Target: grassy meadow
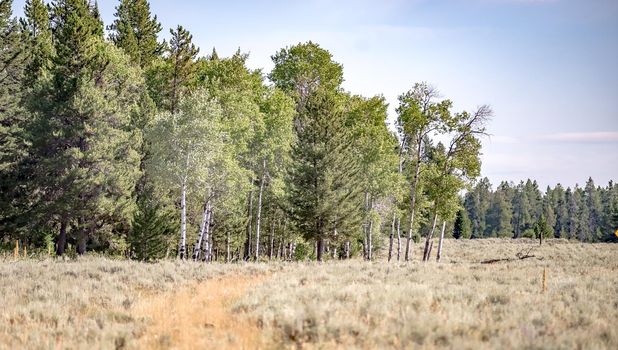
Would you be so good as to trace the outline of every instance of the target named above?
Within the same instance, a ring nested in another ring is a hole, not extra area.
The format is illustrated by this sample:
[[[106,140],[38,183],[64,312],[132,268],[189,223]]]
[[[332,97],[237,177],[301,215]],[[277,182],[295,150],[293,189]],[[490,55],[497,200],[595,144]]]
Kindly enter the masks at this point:
[[[387,262],[379,255],[374,263],[361,261],[285,263],[215,264],[169,261],[150,264],[93,257],[74,260],[23,260],[6,257],[0,262],[0,349],[136,349],[249,348],[368,349],[372,348],[541,349],[616,349],[618,344],[618,247],[614,244],[584,244],[560,240],[547,240],[540,248],[535,240],[446,240],[442,262],[419,263],[420,246],[416,244],[414,262]],[[516,254],[531,249],[532,258],[519,260]],[[515,260],[484,264],[480,261],[510,257]]]

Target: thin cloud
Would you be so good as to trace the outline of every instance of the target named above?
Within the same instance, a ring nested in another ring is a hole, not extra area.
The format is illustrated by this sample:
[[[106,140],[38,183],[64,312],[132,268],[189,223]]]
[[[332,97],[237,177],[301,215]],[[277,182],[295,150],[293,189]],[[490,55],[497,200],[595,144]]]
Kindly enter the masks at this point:
[[[490,142],[496,144],[515,144],[520,142],[520,139],[516,137],[501,135],[493,135],[489,137]]]
[[[540,140],[545,141],[550,141],[572,143],[608,143],[618,142],[618,132],[576,132],[574,133],[559,133],[543,135],[539,137]]]

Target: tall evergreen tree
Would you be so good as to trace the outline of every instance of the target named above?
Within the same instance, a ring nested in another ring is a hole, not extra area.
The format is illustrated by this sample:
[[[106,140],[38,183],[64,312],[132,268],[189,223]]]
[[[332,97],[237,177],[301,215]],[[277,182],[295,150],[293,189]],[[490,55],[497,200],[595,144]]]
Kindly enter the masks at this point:
[[[94,17],[87,1],[83,0],[59,0],[52,5],[53,30],[57,55],[53,59],[52,79],[34,92],[30,102],[30,109],[36,114],[31,126],[32,134],[32,171],[37,197],[33,198],[40,223],[58,222],[60,227],[57,243],[57,254],[63,254],[69,226],[77,241],[77,253],[84,254],[89,237],[111,235],[120,227],[129,226],[134,206],[132,197],[139,171],[139,157],[133,146],[138,142],[139,134],[132,129],[131,117],[138,108],[143,81],[137,71],[131,68],[125,56],[111,45],[103,42],[98,28],[99,24]]]
[[[578,238],[578,230],[580,229],[579,206],[580,206],[578,197],[579,193],[577,185],[574,192],[570,187],[566,189],[565,195],[565,199],[567,206],[567,238],[571,239]]]
[[[296,121],[296,130],[298,141],[292,150],[293,165],[290,173],[291,187],[290,199],[292,206],[292,216],[298,228],[306,237],[317,243],[317,260],[323,261],[325,239],[332,239],[334,231],[345,232],[354,229],[360,220],[360,194],[357,179],[359,165],[353,155],[351,134],[345,124],[344,113],[340,98],[334,91],[317,90],[309,96]]]
[[[555,237],[558,238],[566,238],[566,234],[568,229],[568,216],[567,205],[565,195],[565,191],[561,184],[557,184],[552,193],[551,204],[554,209],[555,217],[555,224],[553,228]]]
[[[166,107],[173,113],[175,113],[182,97],[190,85],[195,76],[195,59],[200,50],[192,43],[192,35],[186,30],[182,26],[178,26],[175,30],[170,30],[171,37],[169,50],[167,59],[168,65],[171,70],[167,88],[167,103]]]
[[[482,238],[486,228],[486,216],[490,201],[490,197],[491,185],[488,178],[482,178],[475,186],[472,191],[467,193],[465,198],[464,205],[468,213],[472,226],[471,238]]]
[[[512,237],[513,233],[512,220],[512,214],[513,210],[511,200],[509,197],[509,189],[508,184],[503,182],[493,194],[487,214],[486,225],[487,223],[486,232],[486,236],[501,237]]]
[[[603,215],[603,211],[600,193],[600,190],[596,187],[592,178],[589,178],[585,185],[584,192],[585,201],[584,205],[588,208],[588,220],[586,223],[588,227],[588,230],[591,236],[589,239],[596,241],[600,240],[602,237]]]
[[[457,212],[456,218],[454,223],[453,234],[453,238],[458,239],[462,239],[470,238],[471,234],[471,230],[472,230],[470,221],[466,209],[460,208]]]
[[[111,31],[110,38],[116,45],[124,50],[131,58],[132,62],[143,68],[149,67],[153,61],[162,55],[165,48],[165,44],[158,41],[158,35],[162,29],[161,24],[157,21],[157,16],[152,14],[150,10],[150,3],[146,0],[121,0],[118,6],[116,7],[115,20],[107,29]]]
[[[52,61],[54,54],[54,49],[48,9],[43,0],[27,0],[24,9],[25,19],[22,19],[22,24],[27,34],[27,39],[29,43],[29,49],[25,52],[29,54],[28,61],[28,66],[26,72],[27,75],[24,81],[25,86],[32,87],[37,81],[48,76],[52,67]]]
[[[19,173],[17,166],[24,157],[26,146],[23,135],[23,125],[25,118],[25,112],[21,107],[23,85],[22,81],[27,62],[21,40],[22,36],[16,21],[12,16],[12,0],[0,0],[0,232],[5,233],[7,229],[3,227],[10,223],[15,214],[15,206],[14,199],[20,187],[18,181]]]

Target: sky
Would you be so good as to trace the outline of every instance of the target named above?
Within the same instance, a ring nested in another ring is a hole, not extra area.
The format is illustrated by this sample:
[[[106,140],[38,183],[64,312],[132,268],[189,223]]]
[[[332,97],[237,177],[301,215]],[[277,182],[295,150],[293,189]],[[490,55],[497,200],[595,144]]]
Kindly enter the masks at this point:
[[[478,105],[488,104],[494,109],[494,116],[487,127],[491,136],[483,140],[482,173],[496,186],[503,180],[517,182],[529,178],[536,179],[542,187],[559,183],[568,186],[581,185],[591,176],[597,184],[604,185],[611,179],[618,180],[618,0],[307,0],[221,1],[199,0],[151,0],[151,9],[165,28],[161,37],[167,37],[170,28],[180,24],[191,32],[203,55],[209,54],[214,46],[221,57],[232,55],[237,49],[250,54],[248,65],[253,69],[261,68],[266,73],[272,69],[271,55],[284,47],[312,40],[331,52],[335,61],[343,64],[346,90],[366,96],[382,94],[390,104],[389,119],[394,120],[398,96],[411,88],[415,82],[425,81],[436,87],[443,97],[453,100],[455,111],[474,110]],[[105,24],[112,22],[117,0],[98,0]],[[14,0],[15,14],[20,16],[24,0]]]

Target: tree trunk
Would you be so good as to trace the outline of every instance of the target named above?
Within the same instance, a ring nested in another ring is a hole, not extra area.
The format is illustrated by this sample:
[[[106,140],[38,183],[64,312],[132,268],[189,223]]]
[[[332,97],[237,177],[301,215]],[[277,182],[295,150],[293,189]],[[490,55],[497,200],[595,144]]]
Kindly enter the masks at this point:
[[[183,181],[181,191],[181,238],[179,250],[179,255],[180,259],[186,259],[186,228],[187,224],[186,215],[186,192],[187,190],[186,181]]]
[[[247,235],[245,244],[244,255],[244,260],[249,260],[252,255],[252,231],[253,209],[253,190],[249,191],[248,206],[248,214]],[[251,181],[251,185],[253,188],[253,178]]]
[[[443,221],[443,223],[439,240],[439,243],[437,253],[437,261],[440,262],[441,258],[442,251],[446,225],[446,221]]]
[[[230,262],[231,258],[230,243],[230,232],[229,229],[226,233],[226,252],[225,261],[226,263]]]
[[[207,217],[204,227],[203,244],[204,245],[203,250],[203,255],[202,260],[206,262],[210,261],[211,257],[212,249],[210,239],[210,230],[212,218],[212,208],[210,200],[206,205]]]
[[[274,243],[275,225],[275,220],[272,220],[270,233],[269,238],[269,247],[268,254],[269,260],[272,260],[273,256],[274,247]]]
[[[324,244],[324,238],[320,237],[317,242],[317,259],[319,262],[323,262]]]
[[[338,233],[336,225],[334,228],[333,235],[334,238],[333,239],[335,242],[335,244],[333,244],[332,253],[332,258],[335,259],[337,258],[337,239]]]
[[[394,213],[393,216],[393,221],[392,219],[391,229],[389,237],[389,243],[388,262],[392,261],[391,260],[393,255],[394,235],[395,228],[395,224],[396,218]]]
[[[397,259],[398,263],[400,261],[401,253],[401,238],[400,223],[400,219],[398,216],[397,221]]]
[[[433,239],[430,243],[426,258],[427,258],[427,262],[430,258],[431,253],[433,246],[433,242],[434,244]]]
[[[373,220],[370,220],[368,232],[368,260],[371,261],[373,256],[372,255],[372,243],[373,245],[372,238]]]
[[[60,224],[60,228],[59,235],[57,240],[56,249],[56,254],[57,256],[61,256],[64,254],[66,245],[67,221],[66,219],[62,219]]]
[[[206,203],[205,202],[203,210],[203,214],[197,241],[195,247],[194,246],[193,259],[194,261],[198,261],[202,247],[202,242],[203,242],[206,229],[206,227],[209,223],[209,217],[210,213],[208,209],[208,204]]]
[[[263,193],[265,182],[265,170],[266,162],[264,159],[264,170],[260,182],[260,186],[258,198],[257,210],[256,229],[256,234],[255,241],[256,239],[255,252],[255,260],[257,261],[259,258],[260,231],[261,229],[261,219],[262,203]]]
[[[76,251],[78,255],[84,255],[86,252],[86,246],[88,238],[88,231],[85,227],[80,227],[78,231],[78,237],[77,242]]]
[[[418,184],[420,172],[420,165],[421,163],[420,158],[422,147],[422,139],[417,141],[418,143],[416,156],[417,158],[415,168],[415,173],[411,189],[410,196],[410,213],[409,228],[407,240],[406,245],[405,260],[408,261],[412,258],[411,244],[413,233],[414,223],[415,217],[416,191]]]
[[[427,261],[429,258],[430,243],[432,243],[432,240],[436,225],[437,219],[437,212],[435,208],[434,207],[434,212],[433,219],[432,228],[426,239],[424,251],[423,256],[423,261]]]

